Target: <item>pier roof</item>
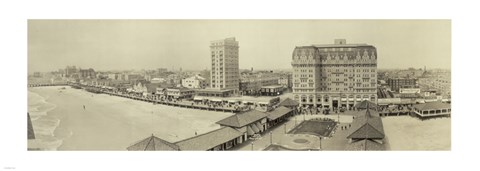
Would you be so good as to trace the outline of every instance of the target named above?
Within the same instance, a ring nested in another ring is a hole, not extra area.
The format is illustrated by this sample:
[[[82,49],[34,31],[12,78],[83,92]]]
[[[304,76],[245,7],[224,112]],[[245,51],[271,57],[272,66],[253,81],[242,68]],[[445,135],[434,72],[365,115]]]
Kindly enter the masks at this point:
[[[272,111],[265,113],[269,116],[266,117],[270,120],[274,120],[283,116],[287,114],[292,111],[292,109],[282,106],[279,107]]]
[[[251,110],[243,112],[242,112],[226,118],[217,122],[217,124],[239,128],[250,124],[259,120],[267,117],[268,116],[264,113],[256,110]]]
[[[178,151],[181,149],[176,145],[174,144],[157,137],[152,134],[151,136],[138,142],[127,148],[128,151]]]
[[[381,118],[376,116],[372,116],[369,109],[365,111],[365,116],[360,116],[355,118],[352,123],[352,127],[347,137],[347,138],[356,139],[382,139],[386,136],[385,135]]]
[[[228,127],[222,127],[222,128],[212,131],[193,137],[179,141],[175,143],[182,151],[205,151],[213,148],[217,146],[225,143],[243,135],[244,134],[240,132],[235,129]]]

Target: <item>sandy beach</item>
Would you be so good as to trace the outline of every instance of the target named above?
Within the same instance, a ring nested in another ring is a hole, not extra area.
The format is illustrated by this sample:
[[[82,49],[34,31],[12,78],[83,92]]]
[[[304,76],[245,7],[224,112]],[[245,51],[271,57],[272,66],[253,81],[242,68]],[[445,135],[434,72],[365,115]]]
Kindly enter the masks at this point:
[[[384,127],[384,130],[387,137],[387,150],[419,150],[423,151],[436,150],[451,150],[451,118],[443,118],[431,119],[422,121],[416,118],[408,116],[401,116],[399,117],[386,117],[382,118]]]
[[[213,130],[221,127],[214,123],[233,114],[230,113],[217,112],[180,108],[169,106],[159,105],[113,96],[102,94],[95,94],[80,90],[68,87],[64,90],[60,90],[59,87],[39,87],[35,88],[29,88],[28,96],[29,100],[28,109],[32,118],[32,124],[37,137],[35,147],[41,146],[45,150],[126,150],[126,147],[152,134],[152,133],[161,138],[172,142],[195,136],[195,131],[199,134]]]

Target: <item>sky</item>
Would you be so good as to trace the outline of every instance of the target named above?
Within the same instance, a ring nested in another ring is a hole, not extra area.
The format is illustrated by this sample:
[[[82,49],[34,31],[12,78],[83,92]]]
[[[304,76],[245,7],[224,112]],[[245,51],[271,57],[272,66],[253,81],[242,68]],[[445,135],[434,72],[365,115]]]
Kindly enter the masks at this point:
[[[410,67],[419,68],[438,68],[451,69],[451,20],[445,20],[28,20],[28,72],[46,72],[65,68],[68,65],[99,70],[155,69],[159,68],[191,70],[210,69],[210,41],[233,37],[239,42],[239,64],[241,69],[290,69],[292,53],[295,46],[300,46],[316,44],[332,44],[335,39],[346,39],[348,43],[366,43],[376,47],[378,56],[378,68],[385,69],[392,68],[406,68]]]

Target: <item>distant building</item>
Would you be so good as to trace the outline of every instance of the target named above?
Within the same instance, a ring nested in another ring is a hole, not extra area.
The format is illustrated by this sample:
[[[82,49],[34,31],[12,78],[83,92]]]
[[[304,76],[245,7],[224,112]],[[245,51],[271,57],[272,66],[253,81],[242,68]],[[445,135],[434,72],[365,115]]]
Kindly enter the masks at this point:
[[[89,69],[80,69],[79,72],[80,78],[96,78],[96,74],[94,70],[91,68]]]
[[[240,86],[240,90],[241,94],[246,95],[260,95],[261,93],[261,88],[264,86],[268,86],[279,85],[279,82],[280,78],[278,75],[270,73],[255,73],[253,74],[244,75],[241,77]]]
[[[71,77],[72,75],[77,73],[78,71],[78,69],[74,66],[67,66],[65,70],[65,73],[66,77]]]
[[[166,81],[166,79],[162,78],[153,78],[149,81],[152,83],[165,83]]]
[[[187,88],[198,89],[202,89],[207,87],[208,85],[208,84],[204,78],[200,76],[196,75],[191,77],[182,79],[182,86]]]
[[[236,41],[234,37],[220,40],[211,41],[210,48],[212,65],[211,68],[211,88],[218,90],[232,90],[234,94],[238,94],[239,88],[239,48],[238,41]]]
[[[128,74],[126,79],[129,81],[142,80],[144,80],[144,77],[139,74]]]
[[[164,73],[168,71],[167,68],[158,68],[157,71],[159,73]]]
[[[281,76],[280,77],[278,81],[278,84],[283,86],[284,88],[288,88],[288,89],[292,88],[293,84],[292,83],[292,75],[290,74],[286,74]]]
[[[195,95],[195,91],[190,89],[179,87],[181,88],[167,88],[166,90],[166,94],[168,99],[193,99],[194,95]]]
[[[340,107],[351,108],[358,102],[362,100],[369,100],[373,102],[377,102],[377,52],[375,46],[364,44],[347,44],[345,39],[337,39],[334,44],[303,46],[296,46],[292,55],[293,77],[293,88],[294,100],[298,101],[302,106],[330,108],[336,109]]]
[[[41,73],[39,72],[34,72],[33,75],[33,77],[42,77]]]
[[[391,90],[397,92],[399,92],[400,88],[414,88],[418,87],[417,83],[417,79],[413,78],[389,78],[388,80],[387,78],[387,83]]]

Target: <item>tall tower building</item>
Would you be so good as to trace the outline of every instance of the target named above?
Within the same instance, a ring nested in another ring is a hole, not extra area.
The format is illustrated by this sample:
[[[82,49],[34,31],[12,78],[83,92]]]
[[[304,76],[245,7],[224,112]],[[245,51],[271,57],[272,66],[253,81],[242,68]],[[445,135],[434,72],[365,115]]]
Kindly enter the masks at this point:
[[[334,44],[303,46],[296,46],[292,55],[293,77],[293,89],[294,99],[304,106],[317,107],[335,109],[341,107],[350,109],[357,103],[363,100],[369,100],[375,103],[377,102],[377,54],[375,46],[364,44],[347,44],[345,39],[336,39]]]
[[[237,94],[239,90],[239,48],[238,41],[236,41],[234,37],[220,40],[211,41],[210,49],[211,53],[212,68],[211,69],[211,88],[215,89],[228,90],[233,90],[233,94]]]

